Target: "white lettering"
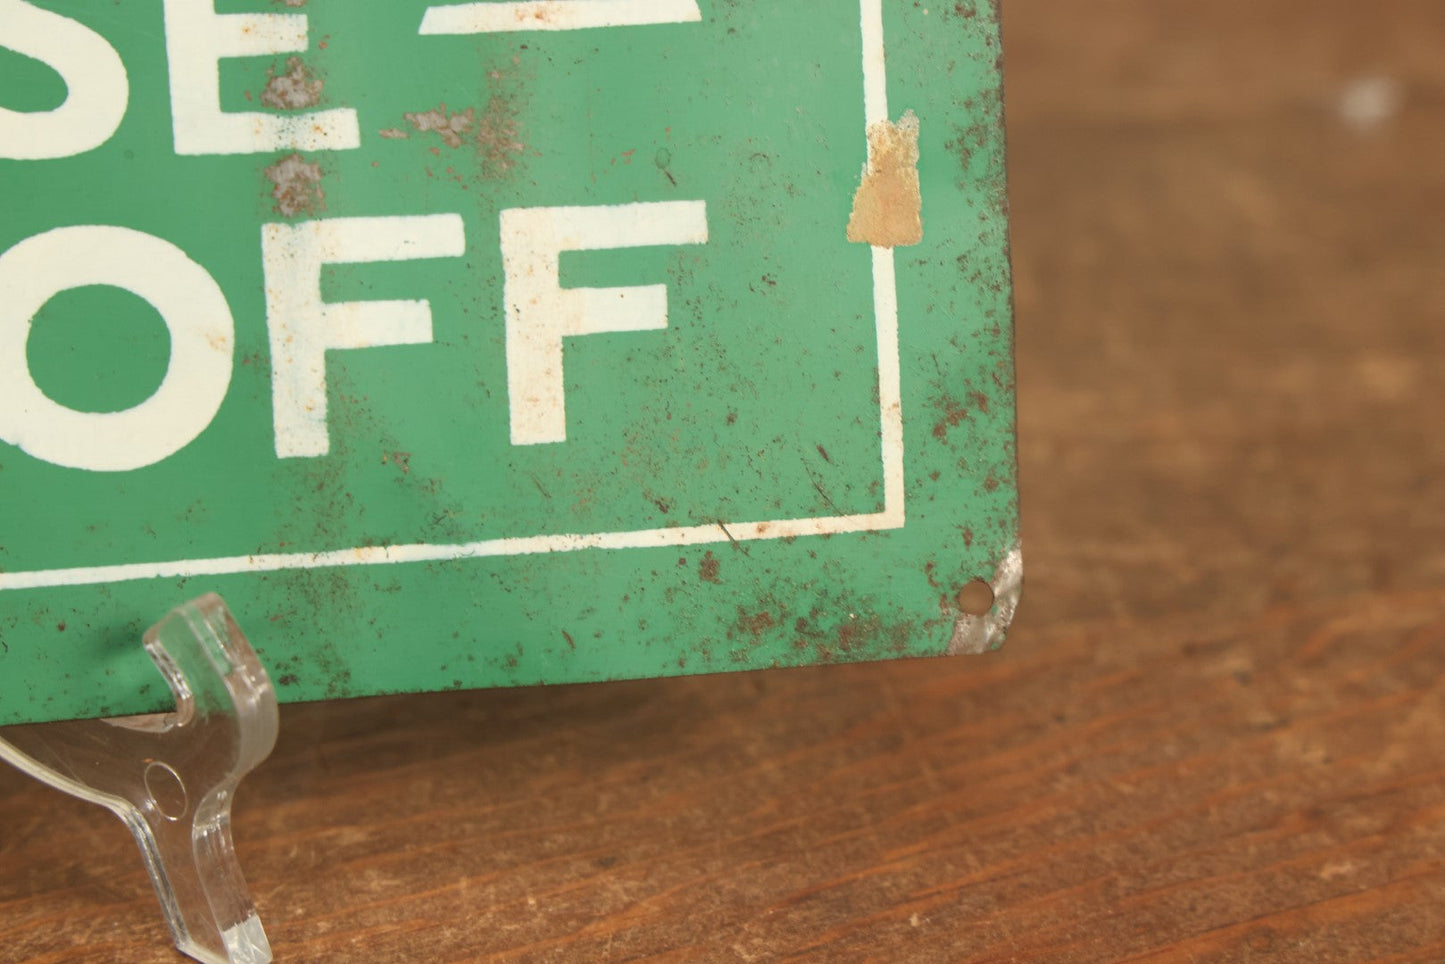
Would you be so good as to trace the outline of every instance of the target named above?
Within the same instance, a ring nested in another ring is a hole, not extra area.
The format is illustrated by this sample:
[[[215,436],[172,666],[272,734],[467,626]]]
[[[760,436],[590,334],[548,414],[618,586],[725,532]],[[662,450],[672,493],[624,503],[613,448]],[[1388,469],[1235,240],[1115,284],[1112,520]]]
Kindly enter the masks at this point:
[[[282,115],[257,112],[223,113],[220,108],[220,59],[302,52],[307,49],[308,18],[301,14],[216,14],[213,0],[165,0],[165,25],[175,149],[180,155],[261,153],[278,150],[342,150],[360,147],[359,123],[354,109],[338,109]]]
[[[126,111],[129,87],[125,68],[115,49],[102,37],[76,21],[18,0],[0,0],[0,41],[6,47],[41,61],[58,73],[68,87],[65,101],[52,111],[20,112],[0,107],[0,157],[23,160],[63,158],[87,152],[105,143],[116,132]]]
[[[122,227],[91,225],[59,228],[27,238],[0,255],[0,379],[0,438],[37,458],[60,466],[97,471],[128,471],[156,463],[185,447],[210,424],[226,395],[231,376],[234,338],[232,316],[224,295],[212,276],[174,244],[148,234]],[[87,413],[63,407],[44,395],[29,372],[26,347],[33,318],[49,299],[63,290],[90,285],[105,285],[125,289],[148,301],[160,314],[170,333],[170,360],[162,383],[150,398],[131,409],[110,413]]]
[[[589,207],[548,207],[503,210],[500,215],[511,441],[514,446],[566,441],[562,340],[565,336],[664,329],[668,322],[666,285],[604,288],[560,288],[559,261],[561,251],[705,243],[708,238],[705,201],[676,201]]]
[[[394,261],[460,256],[465,250],[464,226],[459,214],[330,219],[292,224],[267,224],[262,226],[262,252],[272,364],[273,414],[276,452],[279,457],[315,457],[329,453],[325,351],[429,343],[432,339],[431,309],[427,300],[324,303],[320,294],[320,272],[325,264]]]
[[[440,35],[527,31],[550,31],[692,22],[701,21],[701,13],[696,0],[533,0],[533,2],[477,2],[428,7],[418,33],[424,35]]]

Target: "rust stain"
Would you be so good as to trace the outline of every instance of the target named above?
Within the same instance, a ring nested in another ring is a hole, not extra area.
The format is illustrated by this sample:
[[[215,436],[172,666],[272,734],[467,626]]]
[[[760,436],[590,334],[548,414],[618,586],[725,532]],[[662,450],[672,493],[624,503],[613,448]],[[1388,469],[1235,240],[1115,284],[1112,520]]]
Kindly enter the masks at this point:
[[[971,412],[977,412],[985,415],[989,414],[989,398],[984,394],[976,390],[970,390],[966,394],[967,405],[961,403],[950,394],[944,394],[933,401],[935,406],[943,413],[932,429],[933,436],[941,441],[946,440],[950,429],[958,426],[970,417]]]
[[[703,582],[719,583],[720,563],[711,551],[707,551],[699,566],[699,577]]]
[[[854,199],[846,234],[848,241],[883,247],[894,247],[918,244],[922,240],[921,191],[917,167],[919,156],[919,121],[912,111],[907,111],[898,122],[883,121],[868,127],[869,157]]]
[[[282,74],[272,73],[262,92],[261,100],[264,105],[276,109],[295,110],[313,107],[320,102],[325,82],[313,76],[298,57],[290,57],[287,62],[287,71]]]
[[[837,632],[836,639],[839,650],[846,654],[862,647],[879,633],[881,628],[881,621],[878,616],[871,614],[865,617],[859,617],[850,613],[849,619],[840,626]]]
[[[763,611],[751,616],[739,609],[738,627],[745,632],[754,637],[758,637],[776,625],[774,617],[768,611]]]
[[[967,419],[969,414],[968,409],[963,406],[950,396],[945,396],[936,401],[936,406],[942,410],[942,416],[934,425],[932,429],[933,436],[941,441],[946,440],[949,429],[957,426]]]
[[[521,139],[515,106],[509,97],[496,93],[491,96],[485,109],[478,120],[475,141],[483,175],[487,177],[496,177],[506,174],[514,167],[525,146]]]
[[[263,174],[274,186],[270,196],[277,202],[274,210],[288,217],[311,213],[324,207],[324,192],[321,186],[322,171],[319,164],[307,162],[300,154],[293,153],[265,169]]]

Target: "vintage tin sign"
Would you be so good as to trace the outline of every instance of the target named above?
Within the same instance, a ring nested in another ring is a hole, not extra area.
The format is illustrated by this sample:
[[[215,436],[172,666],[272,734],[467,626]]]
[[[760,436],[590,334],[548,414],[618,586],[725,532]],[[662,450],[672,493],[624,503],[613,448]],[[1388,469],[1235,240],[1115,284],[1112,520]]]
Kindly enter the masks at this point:
[[[629,0],[446,3],[441,0],[40,0],[0,0],[0,724],[153,709],[169,697],[137,642],[142,629],[182,600],[215,590],[228,600],[287,700],[702,672],[980,650],[999,643],[1019,587],[1012,354],[997,17],[991,2]]]

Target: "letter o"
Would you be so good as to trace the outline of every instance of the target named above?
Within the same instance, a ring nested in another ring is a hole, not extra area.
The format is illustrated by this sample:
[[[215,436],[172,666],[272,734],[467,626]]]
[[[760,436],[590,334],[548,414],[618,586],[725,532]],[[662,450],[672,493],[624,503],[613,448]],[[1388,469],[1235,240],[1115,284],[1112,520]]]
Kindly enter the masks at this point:
[[[0,256],[0,402],[0,438],[39,459],[65,467],[97,471],[129,471],[157,463],[189,444],[212,422],[227,392],[232,372],[234,344],[233,318],[223,292],[209,273],[176,246],[152,235],[123,227],[88,225],[57,228],[25,239]],[[40,390],[29,371],[26,350],[34,315],[60,291],[89,285],[104,285],[126,289],[150,303],[162,317],[170,336],[170,360],[162,383],[147,400],[122,412],[86,413],[57,404]]]

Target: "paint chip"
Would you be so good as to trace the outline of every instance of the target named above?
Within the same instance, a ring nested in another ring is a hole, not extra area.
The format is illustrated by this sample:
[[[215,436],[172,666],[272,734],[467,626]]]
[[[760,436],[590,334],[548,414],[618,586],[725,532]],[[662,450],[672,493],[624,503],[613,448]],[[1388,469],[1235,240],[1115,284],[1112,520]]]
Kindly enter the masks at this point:
[[[285,74],[272,74],[260,96],[263,104],[274,109],[294,110],[315,107],[320,101],[325,82],[313,76],[298,57],[290,57],[287,62],[287,69]]]
[[[422,112],[405,113],[403,118],[419,132],[436,132],[447,146],[455,148],[461,146],[463,139],[462,135],[467,134],[473,127],[475,120],[475,108],[468,108],[464,111],[448,113],[445,103],[440,103],[436,109]]]
[[[919,158],[919,120],[910,109],[896,123],[886,120],[869,126],[867,133],[869,150],[861,181],[855,194],[846,234],[848,241],[889,248],[917,244],[922,241],[921,192],[917,166]]]
[[[322,172],[319,163],[307,163],[301,155],[293,153],[264,170],[264,175],[274,186],[270,196],[277,201],[275,211],[288,217],[311,213],[324,207],[324,192],[321,187]]]

